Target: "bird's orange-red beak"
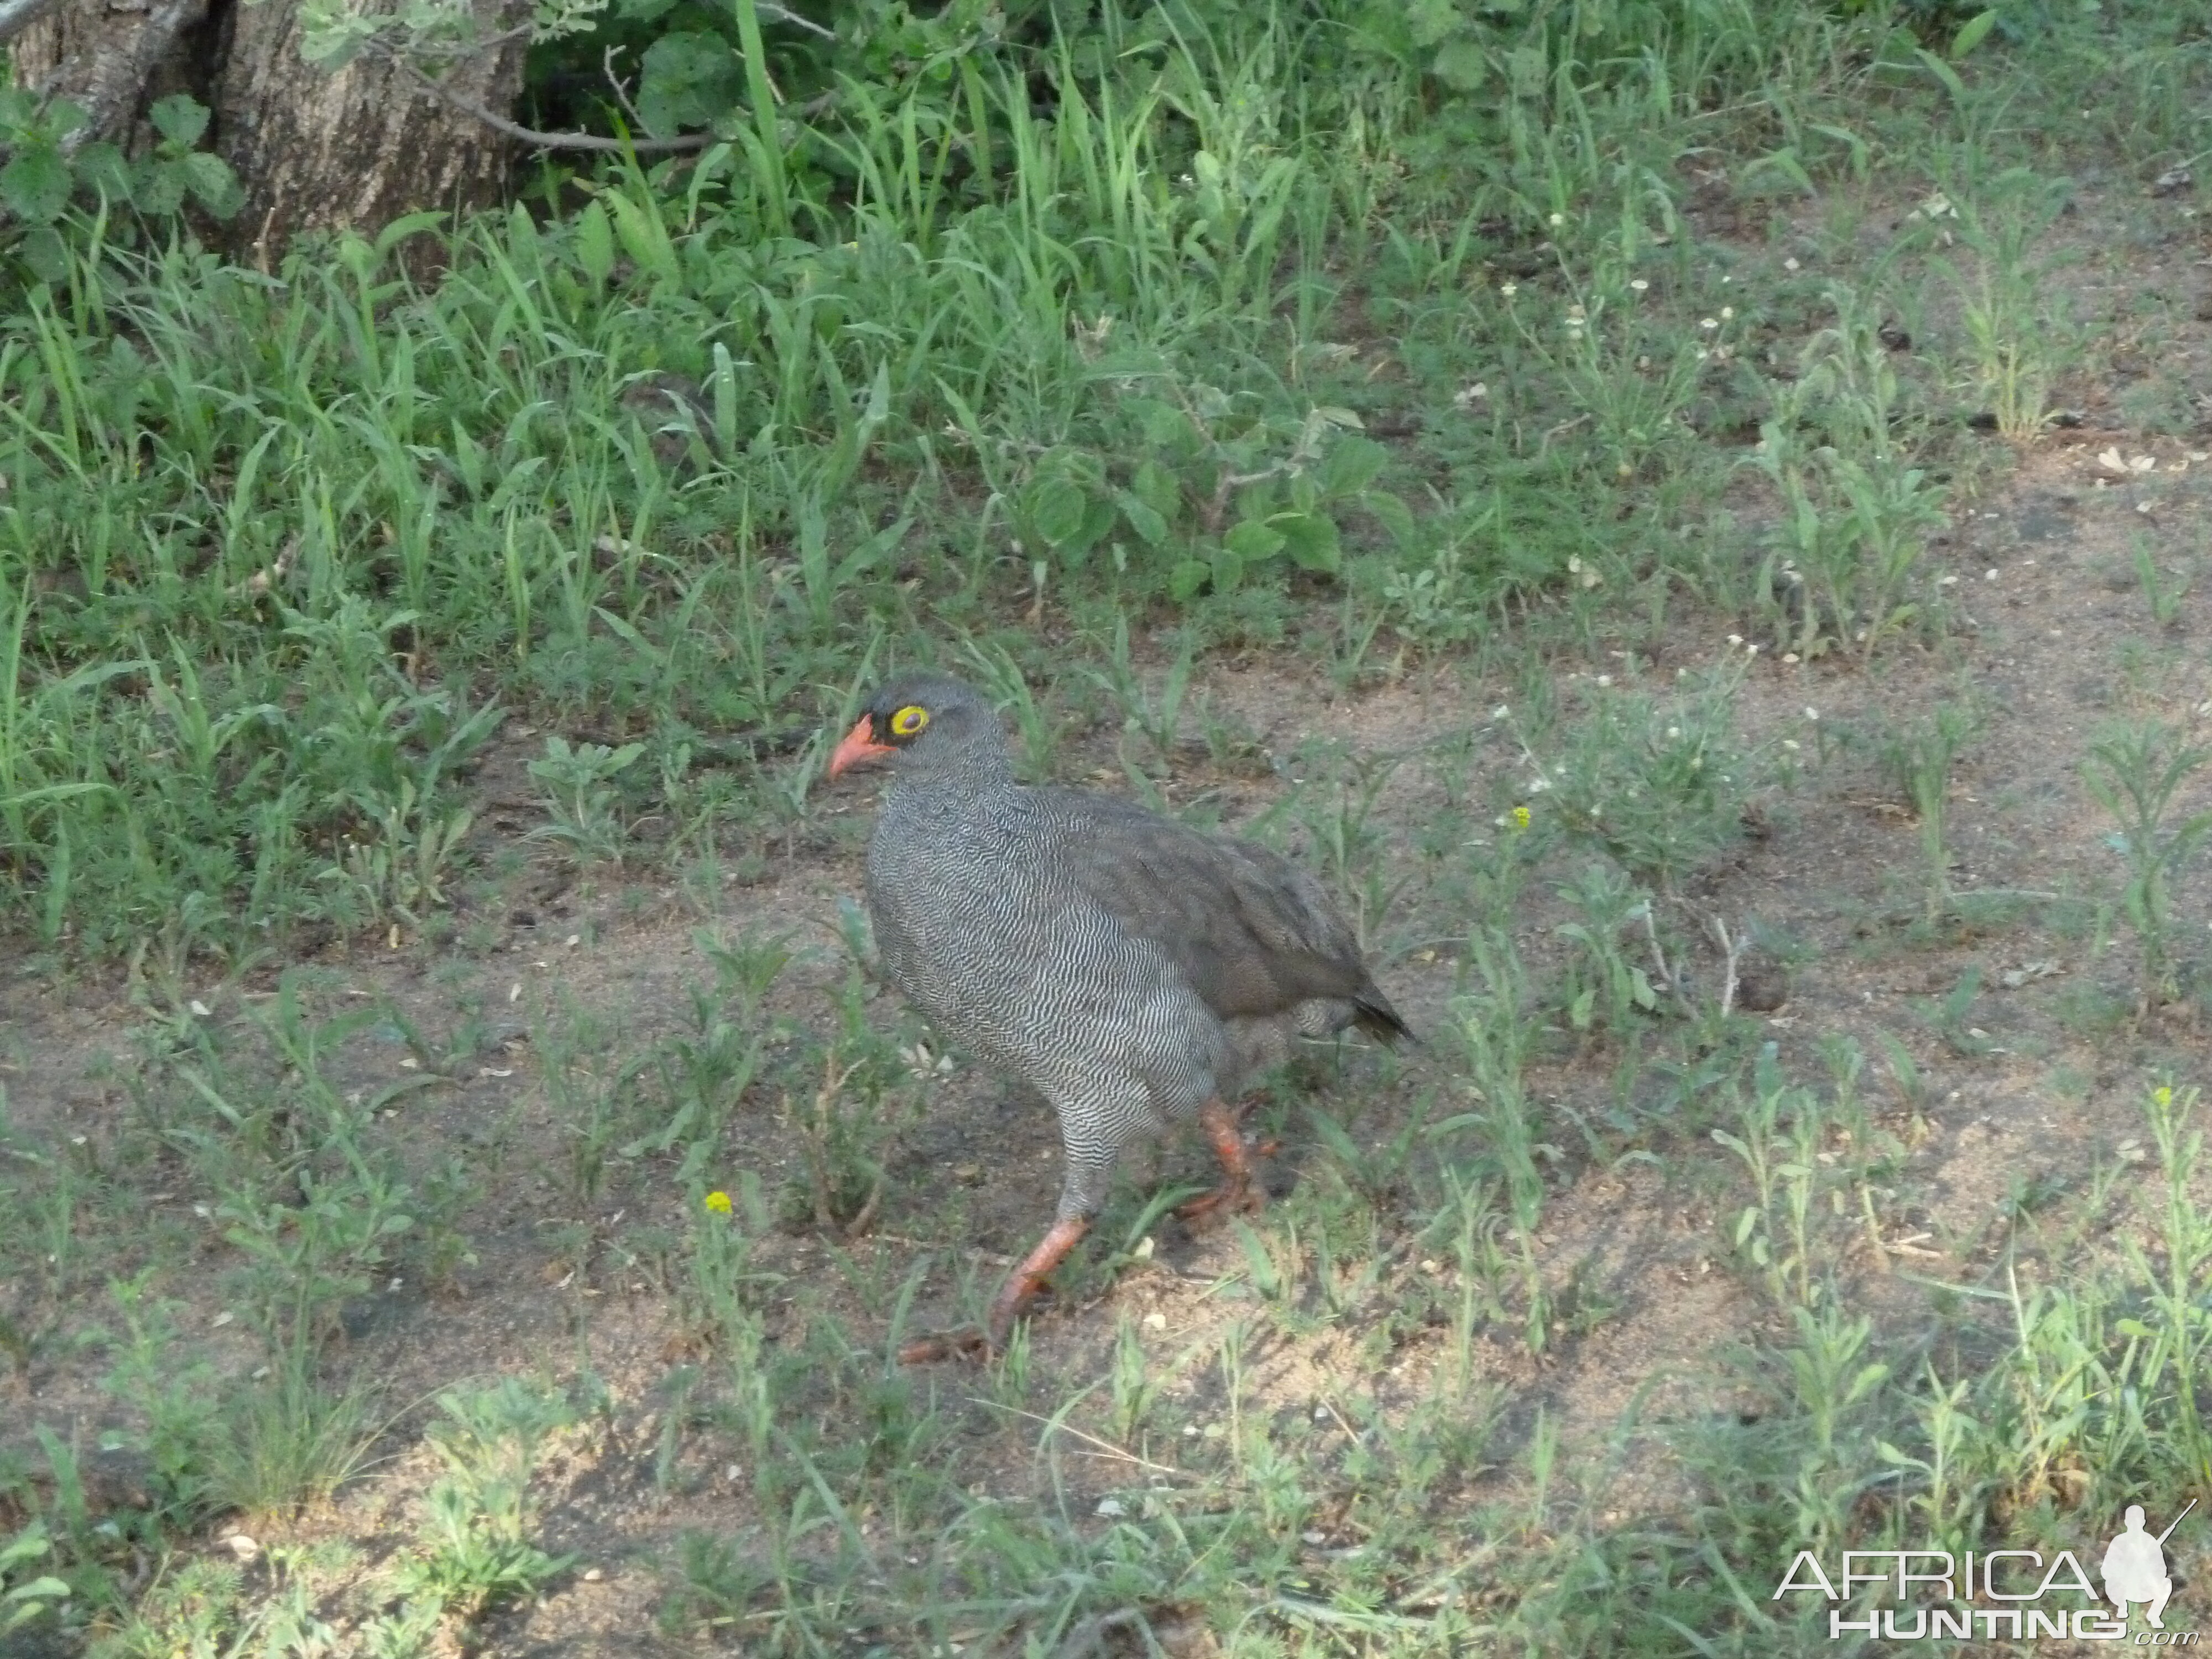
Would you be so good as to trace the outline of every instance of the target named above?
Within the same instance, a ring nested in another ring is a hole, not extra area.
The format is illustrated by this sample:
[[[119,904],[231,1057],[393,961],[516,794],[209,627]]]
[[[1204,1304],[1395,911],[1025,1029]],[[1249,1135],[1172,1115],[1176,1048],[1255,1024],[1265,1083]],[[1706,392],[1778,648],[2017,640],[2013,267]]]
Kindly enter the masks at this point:
[[[829,763],[828,776],[833,780],[848,769],[871,763],[896,752],[893,746],[875,743],[872,738],[872,724],[871,717],[863,715],[836,747]]]

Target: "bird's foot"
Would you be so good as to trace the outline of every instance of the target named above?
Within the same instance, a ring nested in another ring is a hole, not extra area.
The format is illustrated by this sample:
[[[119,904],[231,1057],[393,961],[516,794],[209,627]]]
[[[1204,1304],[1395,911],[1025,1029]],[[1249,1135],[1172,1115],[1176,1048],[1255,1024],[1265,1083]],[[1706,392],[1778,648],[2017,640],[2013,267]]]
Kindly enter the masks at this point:
[[[1265,1207],[1266,1194],[1257,1182],[1247,1178],[1233,1178],[1215,1190],[1178,1206],[1175,1213],[1188,1226],[1200,1230],[1214,1224],[1231,1215],[1255,1213]]]
[[[939,1363],[955,1359],[984,1361],[993,1357],[993,1345],[986,1332],[972,1328],[937,1334],[903,1345],[898,1352],[898,1362],[905,1366]]]
[[[1229,1214],[1253,1213],[1264,1207],[1266,1194],[1251,1166],[1254,1151],[1264,1155],[1275,1150],[1273,1140],[1263,1141],[1256,1149],[1247,1146],[1240,1128],[1241,1115],[1217,1099],[1207,1103],[1200,1110],[1200,1121],[1226,1173],[1228,1180],[1218,1189],[1178,1207],[1176,1213],[1188,1225],[1201,1228]]]
[[[902,1364],[927,1364],[957,1358],[988,1361],[1006,1352],[1015,1322],[1057,1267],[1082,1237],[1089,1224],[1083,1218],[1069,1218],[1057,1222],[1026,1259],[1016,1267],[993,1302],[985,1329],[958,1331],[921,1339],[901,1348],[899,1358]]]

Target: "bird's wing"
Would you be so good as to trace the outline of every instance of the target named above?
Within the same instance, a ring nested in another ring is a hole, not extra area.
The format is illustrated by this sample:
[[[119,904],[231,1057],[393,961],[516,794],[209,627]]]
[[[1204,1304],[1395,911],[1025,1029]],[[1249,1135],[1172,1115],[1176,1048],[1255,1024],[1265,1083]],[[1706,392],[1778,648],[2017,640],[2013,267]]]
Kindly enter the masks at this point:
[[[1352,928],[1312,876],[1273,851],[1251,842],[1202,834],[1127,801],[1056,789],[1046,792],[1052,817],[1066,826],[1066,859],[1082,890],[1132,933],[1160,946],[1213,1012],[1223,1018],[1274,1016],[1316,999],[1343,1000],[1358,1006],[1364,1024],[1396,1032],[1405,1029],[1368,973]]]

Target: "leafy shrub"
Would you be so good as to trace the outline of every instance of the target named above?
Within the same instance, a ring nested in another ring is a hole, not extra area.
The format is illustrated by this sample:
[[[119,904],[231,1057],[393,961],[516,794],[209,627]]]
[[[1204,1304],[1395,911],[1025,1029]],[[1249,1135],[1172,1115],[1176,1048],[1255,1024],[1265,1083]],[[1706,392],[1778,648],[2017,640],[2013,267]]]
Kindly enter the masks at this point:
[[[148,113],[161,137],[151,154],[133,159],[112,143],[89,143],[70,153],[64,141],[87,119],[87,111],[66,100],[43,100],[26,88],[0,85],[0,152],[9,158],[0,172],[0,252],[21,264],[37,280],[58,283],[68,272],[68,252],[58,225],[73,203],[98,199],[107,209],[125,208],[151,218],[167,219],[190,203],[218,218],[228,218],[243,204],[243,193],[234,173],[220,155],[193,149],[207,131],[210,112],[185,95],[175,94],[155,101]]]

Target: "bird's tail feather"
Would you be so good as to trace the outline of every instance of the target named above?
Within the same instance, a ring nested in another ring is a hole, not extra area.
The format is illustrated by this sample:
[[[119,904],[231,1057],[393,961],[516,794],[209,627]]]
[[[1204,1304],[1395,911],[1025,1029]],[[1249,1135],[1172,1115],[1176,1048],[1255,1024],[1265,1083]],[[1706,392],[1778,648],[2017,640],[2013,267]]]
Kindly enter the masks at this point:
[[[1354,1024],[1362,1030],[1381,1041],[1392,1043],[1403,1040],[1418,1041],[1411,1029],[1390,1006],[1378,998],[1360,998],[1354,1000]]]

